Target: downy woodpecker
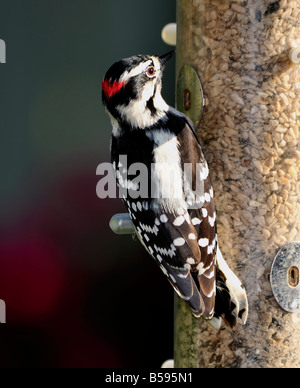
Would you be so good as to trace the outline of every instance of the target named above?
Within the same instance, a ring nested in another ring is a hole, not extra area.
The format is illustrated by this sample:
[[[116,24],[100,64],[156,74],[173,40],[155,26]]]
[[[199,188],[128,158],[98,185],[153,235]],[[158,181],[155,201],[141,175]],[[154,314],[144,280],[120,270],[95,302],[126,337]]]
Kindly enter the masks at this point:
[[[243,323],[247,321],[248,307],[246,292],[240,281],[229,268],[222,256],[217,244],[216,212],[213,191],[209,176],[209,169],[191,122],[186,116],[168,105],[161,96],[163,71],[167,61],[173,56],[174,51],[163,56],[139,55],[116,62],[107,72],[102,82],[102,99],[111,119],[113,129],[111,146],[112,162],[115,169],[119,187],[128,193],[123,198],[134,225],[138,238],[156,262],[177,293],[187,304],[196,317],[202,316],[207,319],[223,317],[233,327],[238,319]],[[148,185],[147,195],[139,195],[140,187],[134,181],[134,177],[128,174],[128,167],[137,164],[146,166],[148,173],[147,181]],[[127,159],[127,167],[121,160],[125,155]]]

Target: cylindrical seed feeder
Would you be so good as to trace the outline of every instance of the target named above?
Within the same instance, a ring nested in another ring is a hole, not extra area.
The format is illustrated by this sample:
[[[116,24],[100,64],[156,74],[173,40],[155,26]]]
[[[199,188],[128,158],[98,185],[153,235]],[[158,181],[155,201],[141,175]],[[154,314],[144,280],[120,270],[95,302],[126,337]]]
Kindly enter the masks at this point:
[[[299,138],[300,96],[299,40],[300,36],[300,3],[296,0],[177,0],[178,11],[177,20],[178,33],[177,42],[177,70],[178,82],[182,83],[182,68],[188,65],[195,69],[202,83],[205,103],[204,113],[197,131],[210,167],[211,177],[215,192],[218,215],[218,228],[219,244],[224,256],[246,287],[249,300],[249,318],[246,326],[239,326],[233,330],[225,327],[216,332],[205,320],[193,318],[183,302],[176,299],[175,341],[175,367],[300,367],[300,345],[299,244],[288,244],[300,240],[299,184],[300,160]],[[183,84],[178,87],[178,100],[185,100],[182,91],[189,96],[191,107],[195,101],[194,96],[198,92],[196,82],[190,91]],[[193,114],[191,118],[197,123],[199,118]],[[189,114],[188,103],[185,113]]]

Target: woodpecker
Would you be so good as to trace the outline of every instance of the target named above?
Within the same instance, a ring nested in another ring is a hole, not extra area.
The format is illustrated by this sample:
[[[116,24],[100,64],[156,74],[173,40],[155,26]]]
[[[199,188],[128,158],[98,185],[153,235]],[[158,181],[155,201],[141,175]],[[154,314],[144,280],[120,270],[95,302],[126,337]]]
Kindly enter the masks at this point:
[[[165,65],[175,52],[161,56],[139,55],[118,61],[107,72],[102,82],[102,99],[112,123],[111,155],[118,185],[128,194],[122,197],[134,224],[138,238],[158,265],[179,296],[185,301],[195,316],[210,320],[215,317],[220,321],[222,316],[229,325],[234,326],[238,320],[245,324],[248,313],[248,303],[244,287],[225,262],[218,246],[215,202],[207,163],[191,122],[186,116],[168,105],[162,97],[162,79]],[[148,186],[147,195],[139,195],[139,185],[135,183],[134,177],[128,174],[129,167],[136,164],[146,166],[149,173],[147,180]],[[127,166],[122,162],[125,155],[127,159]]]

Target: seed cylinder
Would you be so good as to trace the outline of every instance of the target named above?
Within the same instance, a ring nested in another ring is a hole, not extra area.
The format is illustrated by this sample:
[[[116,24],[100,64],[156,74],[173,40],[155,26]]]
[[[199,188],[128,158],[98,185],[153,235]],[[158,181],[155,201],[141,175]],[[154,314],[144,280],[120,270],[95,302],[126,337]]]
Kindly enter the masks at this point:
[[[245,285],[249,300],[249,319],[246,326],[239,326],[233,330],[224,327],[218,332],[202,319],[198,320],[191,316],[183,302],[176,299],[175,344],[175,366],[180,367],[300,367],[300,313],[286,313],[277,303],[271,289],[269,276],[274,258],[280,249],[287,243],[300,240],[300,150],[299,146],[300,92],[299,42],[300,32],[300,3],[296,0],[177,0],[177,23],[178,27],[177,48],[177,76],[183,65],[191,65],[196,69],[202,83],[205,99],[204,113],[197,132],[209,164],[218,212],[218,232],[219,244],[226,260]],[[296,278],[297,269],[292,268],[286,280]],[[193,95],[189,97],[193,105]]]

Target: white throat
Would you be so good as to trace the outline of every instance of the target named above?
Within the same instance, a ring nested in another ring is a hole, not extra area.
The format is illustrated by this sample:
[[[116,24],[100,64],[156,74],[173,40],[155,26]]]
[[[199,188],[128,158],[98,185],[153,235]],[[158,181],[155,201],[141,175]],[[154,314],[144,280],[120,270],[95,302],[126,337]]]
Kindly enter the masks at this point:
[[[139,99],[132,100],[128,105],[122,105],[116,108],[118,112],[122,118],[136,128],[144,129],[151,126],[155,124],[160,120],[166,117],[166,113],[169,109],[168,104],[164,100],[161,94],[160,88],[157,89],[154,96],[155,88],[154,83],[149,83],[144,89]],[[148,101],[152,99],[153,99],[153,105],[157,112],[153,115],[151,111],[147,106]]]

